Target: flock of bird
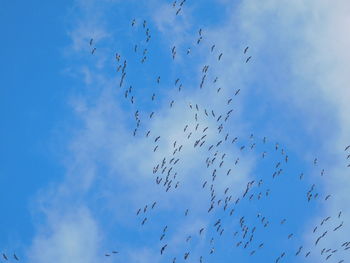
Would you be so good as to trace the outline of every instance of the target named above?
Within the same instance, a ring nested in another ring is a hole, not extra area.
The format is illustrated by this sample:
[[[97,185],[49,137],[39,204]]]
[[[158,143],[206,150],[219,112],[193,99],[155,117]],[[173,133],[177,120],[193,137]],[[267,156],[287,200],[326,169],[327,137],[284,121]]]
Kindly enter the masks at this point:
[[[202,107],[199,103],[188,103],[188,109],[193,115],[192,123],[185,125],[182,129],[183,137],[181,141],[174,140],[169,154],[161,158],[158,163],[154,165],[153,172],[155,184],[163,188],[165,192],[174,191],[180,187],[181,182],[179,178],[178,163],[182,162],[181,153],[185,147],[191,147],[195,156],[197,150],[205,150],[207,155],[204,164],[208,171],[208,176],[202,182],[200,188],[208,193],[208,203],[205,212],[212,217],[219,215],[209,226],[198,226],[197,237],[202,237],[206,233],[216,233],[216,237],[212,236],[209,242],[209,249],[192,262],[205,262],[205,257],[216,252],[215,239],[230,234],[236,248],[242,248],[250,256],[257,254],[265,247],[265,241],[258,241],[258,233],[264,231],[269,232],[273,224],[266,215],[260,212],[256,213],[256,219],[252,220],[244,215],[238,215],[237,211],[240,204],[245,200],[251,203],[244,203],[243,206],[249,206],[252,202],[256,203],[263,199],[267,200],[274,190],[273,181],[282,178],[289,163],[289,157],[286,150],[277,143],[273,144],[274,150],[277,154],[277,158],[272,165],[272,182],[264,177],[248,181],[241,190],[241,194],[236,195],[237,189],[231,192],[231,185],[226,185],[224,192],[219,192],[216,182],[217,178],[232,176],[235,167],[239,166],[241,156],[236,156],[233,162],[227,160],[230,153],[224,151],[224,146],[237,147],[240,153],[247,151],[253,151],[259,147],[264,149],[259,153],[262,160],[268,158],[269,152],[266,148],[270,145],[266,136],[261,139],[255,138],[254,134],[250,134],[243,145],[244,139],[223,131],[229,131],[228,122],[234,111],[231,104],[240,93],[240,89],[232,91],[232,96],[226,98],[222,96],[223,105],[227,105],[227,111],[218,113],[211,109]],[[335,256],[341,250],[350,250],[350,241],[345,241],[340,244],[334,244],[335,247],[321,247],[320,243],[334,232],[341,231],[344,224],[341,210],[335,215],[330,215],[324,218],[309,232],[314,242],[313,247],[301,244],[296,248],[292,256],[308,258],[310,254],[317,253],[326,261]],[[151,129],[142,130],[143,123],[152,121],[157,114],[154,110],[146,117],[142,118],[143,112],[137,110],[133,113],[136,125],[132,132],[133,136],[143,136],[154,143],[152,150],[155,153],[160,150],[162,135],[154,134]],[[116,53],[116,70],[120,77],[118,84],[120,88],[125,89],[124,98],[136,107],[136,98],[132,86],[126,87],[126,81],[128,60],[120,53]],[[147,45],[151,40],[151,33],[146,20],[142,20],[141,24],[144,31],[144,46],[136,43],[133,47],[133,52],[141,55],[138,61],[142,64],[147,62],[149,51]],[[204,41],[204,31],[199,28],[197,38],[193,45],[183,52],[175,45],[171,47],[171,59],[176,60],[178,54],[191,56],[192,50]],[[312,184],[306,193],[305,203],[319,200],[324,203],[331,198],[330,194],[323,196],[317,189],[316,184]],[[149,220],[148,211],[156,209],[158,199],[137,209],[136,214],[143,227]],[[172,243],[166,243],[168,229],[168,225],[164,224],[158,241],[163,242],[159,249],[160,255],[164,257]],[[203,65],[201,72],[202,76],[198,88],[203,89],[208,83],[210,65]],[[173,256],[171,262],[186,261],[191,257],[192,253],[188,250]],[[175,17],[181,14],[186,0],[179,3],[175,0],[172,5]],[[225,54],[216,51],[216,44],[211,44],[209,50],[212,54],[216,54],[219,64]],[[247,45],[242,51],[244,58],[243,63],[248,63],[252,59]],[[275,263],[281,262],[287,255],[287,250],[276,253]],[[181,92],[184,85],[179,77],[174,80],[175,89]],[[237,220],[238,228],[229,230],[229,221]],[[188,234],[183,242],[189,243],[194,238],[193,234]],[[162,80],[162,76],[154,76],[155,84],[159,85]],[[133,19],[131,23],[131,28],[138,27],[139,20]],[[283,226],[289,221],[285,218],[280,218],[279,226]],[[295,233],[290,233],[286,236],[286,240],[291,240],[295,238]],[[94,54],[96,49],[91,38],[90,45],[92,49],[90,53]],[[150,96],[152,102],[156,102],[157,94],[153,92]],[[350,159],[350,145],[345,148],[347,154],[346,159]],[[296,178],[301,182],[305,176],[302,171]],[[218,132],[213,140],[208,133],[214,131]],[[313,161],[313,167],[319,167],[318,160],[316,157]],[[170,100],[169,109],[173,108],[176,100]],[[104,254],[108,257],[119,252],[114,251]],[[213,86],[219,80],[216,75],[212,82]],[[320,176],[325,175],[325,169],[320,169]],[[188,216],[190,209],[185,209],[184,216]],[[345,259],[340,259],[335,262],[343,263]],[[220,92],[222,88],[217,88],[216,93]]]
[[[2,253],[2,257],[5,261],[9,261],[10,260],[10,256],[9,256],[4,253]],[[16,259],[14,260],[19,261],[19,259],[15,253],[13,255],[13,259]]]
[[[177,190],[182,184],[180,177],[179,165],[183,160],[180,155],[186,147],[191,149],[193,156],[199,151],[205,152],[204,168],[208,171],[198,187],[207,195],[207,203],[204,209],[210,220],[214,219],[210,224],[197,227],[197,233],[187,233],[184,242],[189,243],[199,239],[207,239],[206,235],[211,235],[208,241],[208,251],[202,251],[201,255],[191,262],[210,262],[209,256],[217,252],[217,240],[226,235],[230,236],[232,247],[240,248],[249,256],[253,257],[266,247],[268,241],[258,239],[262,232],[269,233],[272,227],[282,227],[288,224],[289,219],[282,217],[278,223],[271,221],[269,217],[260,210],[256,212],[254,217],[240,213],[240,206],[253,211],[252,205],[259,207],[259,201],[264,200],[268,203],[271,194],[276,188],[275,181],[284,179],[290,162],[290,158],[286,150],[277,143],[270,144],[268,137],[256,138],[254,134],[250,134],[244,138],[230,134],[229,120],[234,113],[232,105],[236,97],[240,95],[241,89],[232,90],[230,97],[222,96],[222,103],[227,109],[223,112],[217,112],[213,109],[204,107],[199,103],[188,103],[188,110],[193,116],[192,122],[181,127],[182,139],[173,141],[169,153],[161,158],[154,166],[152,171],[154,183],[166,193]],[[280,251],[275,253],[274,263],[278,263],[288,256],[309,258],[311,254],[318,254],[327,262],[342,250],[350,252],[350,241],[344,241],[331,247],[326,247],[321,244],[333,232],[340,231],[345,223],[342,219],[342,211],[338,211],[336,215],[329,215],[324,218],[308,232],[313,241],[313,245],[300,243],[291,255],[290,248],[294,246],[290,243],[289,250]],[[278,157],[271,163],[263,163],[272,169],[271,175],[265,175],[248,181],[237,190],[238,185],[225,185],[224,189],[218,185],[217,181],[234,176],[235,168],[239,167],[246,151],[252,152],[257,151],[261,160],[268,160],[269,156],[274,154]],[[153,134],[152,130],[142,128],[148,126],[143,124],[151,121],[157,117],[157,111],[152,111],[146,114],[140,110],[136,110],[133,114],[136,127],[131,131],[134,137],[143,137],[147,140],[151,140],[153,144],[151,151],[155,154],[161,150],[161,141],[165,135]],[[127,79],[128,59],[119,52],[115,53],[116,71],[119,77],[118,85],[123,91],[123,97],[137,108],[136,95],[131,85],[126,88]],[[133,53],[142,54],[138,58],[140,65],[147,63],[149,52],[148,46],[153,36],[146,20],[132,19],[130,25],[132,30],[140,25],[144,32],[143,41],[132,46]],[[195,43],[184,51],[173,45],[170,50],[171,60],[176,60],[178,55],[191,56],[193,50],[204,41],[204,30],[199,28]],[[136,214],[142,227],[150,221],[149,211],[155,211],[160,200],[156,200],[138,207]],[[317,184],[313,183],[305,194],[304,202],[309,203],[314,201],[327,202],[332,196],[328,194],[323,196],[317,189]],[[164,258],[172,244],[166,241],[170,225],[164,223],[160,230],[159,242],[162,242],[158,253]],[[209,81],[211,65],[203,65],[201,72],[201,79],[197,89],[202,90],[211,84],[215,85],[218,81],[218,76],[213,76],[213,81]],[[194,255],[191,250],[186,250],[171,256],[171,263],[190,260]],[[185,6],[186,0],[180,2],[174,1],[172,5],[175,17],[180,16]],[[224,56],[223,52],[217,51],[216,45],[212,43],[209,47],[209,52],[216,57],[216,61],[220,64]],[[242,64],[251,63],[252,57],[249,53],[249,47],[247,46],[241,51],[244,57]],[[175,90],[181,92],[185,85],[178,76],[174,81]],[[89,44],[91,55],[99,55],[94,39],[90,39]],[[231,153],[224,150],[233,147],[238,148],[238,155],[230,159]],[[121,252],[114,250],[105,253],[105,257],[118,256]],[[152,103],[156,103],[158,96],[155,91],[148,95]],[[290,241],[296,238],[296,234],[291,232],[285,236],[285,240]],[[154,84],[159,86],[162,81],[162,76],[154,76]],[[350,145],[345,147],[346,159],[350,160]],[[184,208],[183,216],[187,217],[192,212],[190,208]],[[295,177],[301,183],[304,179],[304,172]],[[317,157],[312,162],[313,166],[318,169],[319,165]],[[171,100],[168,107],[174,110],[175,100]],[[221,88],[215,88],[215,92],[220,96]],[[325,175],[325,169],[320,169],[320,176]],[[336,263],[344,263],[345,259],[338,259]],[[2,254],[4,260],[9,260],[8,255]],[[18,257],[14,253],[13,258],[18,261]],[[233,230],[231,222],[236,222]]]

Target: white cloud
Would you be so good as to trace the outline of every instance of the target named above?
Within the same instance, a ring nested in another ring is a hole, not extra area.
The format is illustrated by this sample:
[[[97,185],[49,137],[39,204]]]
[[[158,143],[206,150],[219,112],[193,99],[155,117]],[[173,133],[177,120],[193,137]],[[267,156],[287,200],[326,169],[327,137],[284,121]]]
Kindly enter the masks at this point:
[[[289,104],[289,109],[303,115],[305,127],[300,127],[310,134],[304,133],[305,139],[315,140],[318,145],[309,148],[296,144],[292,145],[296,151],[302,152],[301,156],[309,156],[310,161],[315,152],[322,157],[327,173],[321,181],[319,177],[315,178],[318,184],[324,185],[324,194],[332,193],[332,198],[324,205],[324,209],[320,210],[320,217],[332,216],[334,221],[329,225],[330,237],[324,239],[324,247],[334,248],[345,242],[350,228],[344,223],[343,229],[333,232],[333,228],[342,221],[346,222],[350,220],[350,215],[346,208],[350,200],[348,192],[350,185],[349,172],[346,168],[345,156],[343,149],[350,141],[350,129],[349,104],[350,92],[348,86],[350,79],[348,72],[350,65],[350,53],[346,51],[350,45],[350,37],[347,33],[350,23],[349,14],[350,4],[346,1],[331,2],[327,1],[279,1],[272,0],[263,2],[255,1],[247,1],[241,4],[238,19],[233,15],[231,20],[226,27],[212,34],[219,36],[228,36],[220,39],[221,44],[230,57],[236,59],[237,48],[231,42],[234,37],[230,37],[229,31],[236,26],[238,31],[243,34],[249,44],[257,63],[263,63],[256,60],[262,57],[258,54],[270,54],[278,57],[278,62],[272,60],[268,62],[270,67],[289,68],[291,78],[289,83],[269,82],[269,86],[264,87],[265,91],[274,103],[278,104],[282,101]],[[309,227],[308,232],[316,225],[320,223],[319,216]],[[348,255],[338,251],[338,259],[347,259]],[[312,247],[315,240],[315,235],[311,241],[308,234],[306,238]],[[275,129],[283,130],[287,128],[275,123]],[[336,220],[339,210],[343,210],[342,218]],[[315,261],[319,261],[318,255],[313,254]],[[288,133],[289,138],[299,139]],[[284,90],[283,85],[289,88]]]
[[[40,229],[40,231],[33,241],[33,245],[28,253],[28,262],[50,262],[65,263],[94,262],[99,261],[101,257],[98,253],[100,243],[99,229],[87,208],[81,207],[78,208],[75,208],[70,211],[64,211],[62,215],[57,211],[58,214],[49,216],[48,223],[44,229]]]
[[[306,4],[302,1],[293,2],[269,0],[262,4],[256,1],[244,2],[234,14],[223,27],[205,31],[207,42],[198,48],[203,55],[204,64],[210,64],[209,76],[213,78],[220,75],[218,85],[214,90],[204,89],[200,93],[192,90],[179,94],[172,92],[165,94],[166,100],[175,99],[175,105],[171,110],[166,102],[156,112],[153,122],[145,124],[152,131],[150,140],[146,140],[143,134],[136,138],[133,137],[128,118],[131,114],[123,109],[116,101],[113,80],[101,74],[93,73],[84,66],[82,70],[86,85],[97,85],[99,91],[96,98],[80,98],[72,102],[84,126],[75,135],[70,145],[71,154],[67,158],[67,176],[61,185],[55,186],[52,195],[54,201],[48,201],[48,208],[44,210],[48,219],[47,224],[39,227],[39,232],[35,239],[30,253],[33,262],[67,262],[90,262],[99,260],[100,231],[88,208],[80,208],[73,213],[71,206],[62,206],[62,202],[74,203],[78,200],[88,207],[88,201],[83,198],[95,189],[97,195],[104,198],[106,209],[112,211],[115,207],[119,208],[113,214],[118,222],[125,225],[135,223],[135,219],[129,219],[128,215],[133,214],[140,205],[148,203],[160,197],[164,200],[158,204],[164,211],[173,207],[184,210],[184,203],[198,213],[196,220],[200,221],[200,205],[206,204],[203,193],[198,193],[198,199],[193,198],[193,189],[188,187],[203,181],[201,176],[207,172],[202,166],[207,154],[206,150],[194,152],[193,145],[195,137],[193,116],[196,111],[188,109],[188,103],[198,104],[201,112],[200,131],[206,126],[210,126],[205,149],[210,141],[217,141],[216,119],[205,118],[203,108],[212,109],[216,112],[225,113],[229,108],[217,95],[216,88],[222,87],[221,96],[230,98],[235,91],[251,83],[251,77],[255,68],[249,68],[244,63],[243,49],[248,45],[254,57],[259,57],[259,52],[272,53],[275,48],[278,55],[283,55],[284,48],[269,42],[269,25],[273,29],[274,39],[287,46],[293,56],[281,57],[292,64],[293,73],[315,84],[307,92],[303,90],[285,91],[276,94],[275,87],[266,87],[266,91],[276,100],[293,97],[293,109],[306,114],[309,120],[318,120],[317,111],[309,111],[310,107],[300,105],[313,96],[328,102],[335,110],[340,130],[335,141],[338,149],[342,147],[350,131],[350,121],[346,113],[349,107],[346,99],[350,95],[346,86],[349,81],[346,70],[350,65],[349,52],[344,52],[349,45],[349,37],[342,30],[349,21],[346,15],[347,2],[329,6],[326,1],[313,1]],[[175,140],[184,145],[179,166],[181,182],[177,195],[167,194],[154,185],[153,167],[174,150],[172,145]],[[170,7],[161,6],[156,10],[154,20],[159,30],[168,41],[181,46],[193,43],[190,33],[191,14],[187,11],[176,23]],[[95,5],[92,1],[83,11],[85,17],[71,33],[73,43],[71,51],[87,51],[90,37],[101,39],[111,36],[100,23],[102,14],[90,16]],[[221,180],[221,191],[227,183],[239,185],[244,184],[249,178],[256,161],[256,155],[250,154],[236,171],[242,177],[227,177]],[[341,201],[334,200],[327,209],[334,214],[340,204],[348,204],[347,186],[350,182],[345,176],[337,176],[327,190],[331,192],[338,191]],[[243,92],[244,102],[235,101],[233,119],[235,123],[235,137],[247,136],[251,126],[250,121],[245,121],[241,113],[241,108],[248,100],[249,94]],[[132,262],[152,261],[152,252],[158,250],[147,247],[135,248],[138,253],[130,253]],[[187,124],[193,133],[192,140],[183,139],[183,128]],[[239,151],[236,146],[225,150],[233,161]],[[217,46],[213,56],[204,50],[211,45],[210,41],[215,42]],[[161,136],[159,148],[153,155],[154,137]],[[101,50],[98,68],[103,68],[106,55]],[[116,193],[114,188],[127,185],[130,191]],[[332,143],[326,143],[319,148],[331,150]],[[217,62],[217,55],[224,51],[222,63]],[[99,167],[101,163],[108,168],[102,174]],[[296,39],[300,41],[294,49],[291,41]],[[321,35],[316,33],[319,28],[323,28]],[[265,62],[256,60],[259,67]],[[179,243],[176,235],[172,242]],[[141,119],[148,119],[146,112]],[[343,217],[350,218],[345,211]],[[60,207],[60,214],[54,211]],[[184,29],[186,34],[180,37]],[[329,39],[337,39],[336,43]],[[171,28],[171,34],[166,33]]]

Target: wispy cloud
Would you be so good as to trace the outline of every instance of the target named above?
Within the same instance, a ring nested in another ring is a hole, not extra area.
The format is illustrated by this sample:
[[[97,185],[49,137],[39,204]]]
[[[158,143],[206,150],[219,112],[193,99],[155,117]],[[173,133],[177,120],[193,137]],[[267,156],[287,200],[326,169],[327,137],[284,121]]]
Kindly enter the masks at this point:
[[[49,261],[54,262],[95,262],[100,260],[100,255],[98,255],[99,244],[100,238],[99,233],[99,229],[87,208],[81,207],[72,207],[71,211],[64,210],[62,214],[56,210],[56,214],[52,210],[45,227],[40,229],[40,231],[33,241],[33,245],[29,252],[28,257],[29,262],[45,262]]]
[[[180,242],[184,233],[195,233],[199,225],[208,226],[209,221],[203,219],[203,208],[208,205],[207,195],[195,187],[211,179],[204,165],[209,145],[218,142],[217,119],[205,117],[204,110],[216,112],[217,116],[233,108],[232,121],[233,131],[229,130],[231,141],[235,136],[247,138],[251,130],[255,128],[256,110],[265,110],[257,102],[258,108],[252,107],[251,92],[256,95],[265,93],[261,98],[269,98],[280,107],[288,100],[292,102],[284,116],[295,110],[306,115],[307,120],[319,119],[318,113],[303,103],[314,96],[336,108],[336,115],[329,118],[337,118],[340,132],[332,136],[332,140],[310,150],[297,148],[288,137],[296,139],[297,135],[280,136],[293,128],[276,128],[276,123],[268,119],[267,124],[258,123],[263,127],[261,133],[269,131],[279,139],[285,140],[295,151],[304,150],[305,156],[315,150],[331,150],[334,144],[340,149],[348,138],[350,122],[346,114],[348,91],[345,87],[349,80],[346,72],[349,56],[343,52],[349,43],[349,37],[340,30],[350,21],[346,17],[347,2],[329,7],[325,1],[313,1],[306,4],[302,1],[291,2],[270,0],[263,3],[257,1],[243,2],[239,4],[226,3],[228,10],[232,10],[232,14],[223,26],[205,29],[204,43],[196,46],[197,28],[194,27],[190,9],[184,10],[180,18],[175,16],[171,5],[150,6],[154,12],[152,18],[163,41],[182,49],[182,53],[178,57],[183,71],[188,71],[186,53],[187,47],[191,47],[201,57],[200,61],[193,61],[193,78],[184,82],[185,87],[180,94],[176,88],[164,92],[153,119],[149,121],[150,110],[140,111],[143,129],[137,130],[137,136],[133,137],[133,116],[138,107],[124,107],[124,102],[116,97],[124,95],[118,91],[116,95],[116,77],[102,72],[110,63],[107,48],[100,50],[96,64],[89,66],[76,66],[84,81],[95,92],[72,99],[72,105],[81,123],[69,144],[69,153],[66,159],[67,173],[63,181],[39,196],[47,222],[38,225],[38,231],[30,250],[31,262],[91,262],[99,260],[103,254],[102,244],[108,243],[108,226],[114,223],[130,229],[141,220],[134,217],[137,209],[158,200],[157,209],[166,213],[182,214],[186,208],[190,208],[195,226],[191,223],[176,225],[172,239],[167,242],[184,250],[186,246]],[[90,54],[88,41],[92,38],[101,41],[106,38],[113,38],[104,20],[99,2],[91,1],[77,3],[77,9],[82,13],[70,33],[72,44],[67,54]],[[175,148],[183,144],[177,169],[179,173],[174,181],[180,181],[178,189],[165,193],[163,188],[156,185],[152,169],[166,157],[168,162]],[[223,192],[226,185],[245,185],[252,176],[258,157],[253,151],[242,157],[232,176],[220,177],[217,182],[218,192]],[[325,214],[334,214],[340,206],[349,202],[345,187],[350,181],[341,175],[340,161],[329,171],[338,176],[325,180],[328,192],[339,191],[340,200],[334,199],[327,203]],[[152,255],[159,252],[160,242],[135,244],[132,251],[125,257],[131,262],[151,262],[158,261]],[[210,65],[207,82],[219,77],[216,85],[198,91],[203,65]],[[219,150],[221,154],[226,152],[231,163],[240,155],[239,145],[232,144]],[[206,142],[201,150],[194,149],[195,140],[202,136],[203,129],[208,126]],[[292,73],[281,81],[273,75],[278,67],[284,67]],[[246,64],[243,49],[249,45],[249,54],[253,56],[254,65]],[[239,88],[243,98],[228,106],[227,102]],[[118,239],[117,244],[127,251],[131,251],[129,243]],[[192,132],[190,140],[183,136],[185,125],[189,126],[186,135]],[[231,190],[233,195],[238,195],[242,189],[238,187]],[[195,113],[200,119],[200,125],[196,131]],[[330,39],[337,39],[341,47],[337,48]],[[226,172],[230,166],[226,163],[221,170]],[[318,28],[324,28],[323,34],[316,34]],[[209,50],[214,42],[216,46],[212,54]],[[151,131],[150,138],[144,137],[147,130]],[[306,83],[311,83],[309,90],[305,91]],[[154,143],[156,136],[160,136],[159,143]],[[263,79],[264,86],[259,85],[259,78]],[[219,63],[218,57],[222,51],[223,57]],[[175,100],[173,107],[169,106],[171,100]],[[151,225],[145,232],[152,232]],[[246,119],[245,112],[252,118]],[[198,113],[195,107],[196,103],[199,107]],[[344,218],[350,217],[344,212]],[[106,221],[106,215],[112,217]],[[156,144],[158,149],[153,153]],[[337,236],[337,240],[345,236]]]

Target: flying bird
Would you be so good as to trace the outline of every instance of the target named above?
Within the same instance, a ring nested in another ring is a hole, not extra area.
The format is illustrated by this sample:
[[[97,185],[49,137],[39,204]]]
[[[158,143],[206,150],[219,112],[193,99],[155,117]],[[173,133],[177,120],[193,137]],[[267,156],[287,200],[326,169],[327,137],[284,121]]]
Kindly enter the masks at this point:
[[[221,60],[223,53],[221,53],[218,58],[219,62]]]
[[[167,244],[165,244],[161,249],[160,251],[161,255],[162,255],[164,251],[167,246]]]

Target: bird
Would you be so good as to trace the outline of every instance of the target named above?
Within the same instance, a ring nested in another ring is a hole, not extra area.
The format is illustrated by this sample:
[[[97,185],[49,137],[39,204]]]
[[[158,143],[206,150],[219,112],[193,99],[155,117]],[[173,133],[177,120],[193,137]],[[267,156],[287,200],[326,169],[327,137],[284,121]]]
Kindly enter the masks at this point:
[[[335,227],[333,231],[335,231],[342,227],[343,226],[343,222],[341,222],[341,224],[336,227]]]
[[[247,46],[244,50],[244,54],[246,54],[246,52],[247,52],[249,47]]]
[[[2,253],[3,258],[6,260],[8,260],[8,258],[5,253]]]
[[[248,63],[252,56],[250,56],[246,59],[245,63]]]
[[[161,249],[160,251],[161,255],[162,255],[164,251],[167,246],[167,244],[165,244]]]

